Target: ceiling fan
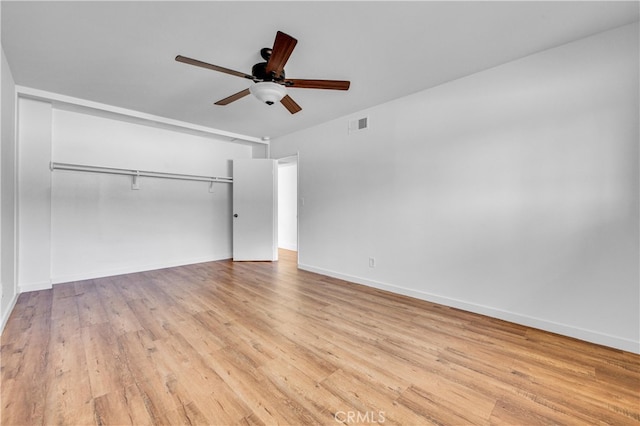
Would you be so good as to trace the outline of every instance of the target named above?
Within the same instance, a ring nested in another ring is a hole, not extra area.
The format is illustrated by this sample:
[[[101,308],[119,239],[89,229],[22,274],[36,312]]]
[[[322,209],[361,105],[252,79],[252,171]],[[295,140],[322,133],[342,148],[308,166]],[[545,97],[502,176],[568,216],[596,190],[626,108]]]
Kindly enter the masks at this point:
[[[255,83],[250,87],[216,102],[215,105],[227,105],[250,94],[252,94],[261,101],[270,106],[279,101],[293,115],[302,109],[287,93],[286,88],[324,89],[333,90],[348,90],[350,86],[350,81],[336,80],[301,79],[290,79],[285,77],[284,67],[297,43],[296,39],[282,32],[278,31],[272,48],[262,48],[260,53],[265,62],[258,63],[253,66],[251,75],[179,55],[174,60],[251,80]]]

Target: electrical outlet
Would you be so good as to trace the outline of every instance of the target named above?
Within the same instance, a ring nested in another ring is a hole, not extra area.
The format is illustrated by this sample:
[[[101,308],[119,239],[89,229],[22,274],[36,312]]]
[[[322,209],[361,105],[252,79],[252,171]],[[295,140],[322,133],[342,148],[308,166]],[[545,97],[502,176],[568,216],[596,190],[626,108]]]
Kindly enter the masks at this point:
[[[370,268],[374,268],[375,266],[375,258],[371,257],[369,257],[369,266]]]

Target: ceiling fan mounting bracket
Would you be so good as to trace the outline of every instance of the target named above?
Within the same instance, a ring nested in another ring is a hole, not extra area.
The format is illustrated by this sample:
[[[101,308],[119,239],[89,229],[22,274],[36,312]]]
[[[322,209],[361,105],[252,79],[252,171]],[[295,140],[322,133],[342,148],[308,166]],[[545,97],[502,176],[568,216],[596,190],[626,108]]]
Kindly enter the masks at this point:
[[[262,48],[260,52],[261,57],[266,61],[270,61],[269,60],[273,51],[271,48],[265,47],[266,48]]]

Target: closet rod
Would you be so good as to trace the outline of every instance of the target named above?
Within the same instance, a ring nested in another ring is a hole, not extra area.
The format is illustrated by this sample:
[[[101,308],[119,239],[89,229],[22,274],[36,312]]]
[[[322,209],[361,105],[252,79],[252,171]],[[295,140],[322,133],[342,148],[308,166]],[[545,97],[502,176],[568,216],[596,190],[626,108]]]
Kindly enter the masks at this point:
[[[216,182],[223,183],[232,183],[233,179],[229,177],[204,176],[172,173],[159,172],[114,168],[110,167],[94,166],[77,164],[50,162],[50,170],[62,170],[109,174],[158,178],[194,181]]]

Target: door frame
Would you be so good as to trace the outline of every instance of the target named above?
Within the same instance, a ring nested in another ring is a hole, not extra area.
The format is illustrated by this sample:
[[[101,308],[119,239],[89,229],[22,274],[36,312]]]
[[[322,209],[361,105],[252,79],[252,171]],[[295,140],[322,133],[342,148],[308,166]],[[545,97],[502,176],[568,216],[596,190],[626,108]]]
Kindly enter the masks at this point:
[[[300,216],[301,208],[303,204],[300,197],[301,190],[300,183],[300,154],[298,150],[295,154],[282,157],[274,158],[278,163],[278,167],[282,164],[290,163],[295,161],[296,173],[296,235],[297,259],[299,259],[301,249],[300,240]],[[280,195],[278,192],[278,198]]]

